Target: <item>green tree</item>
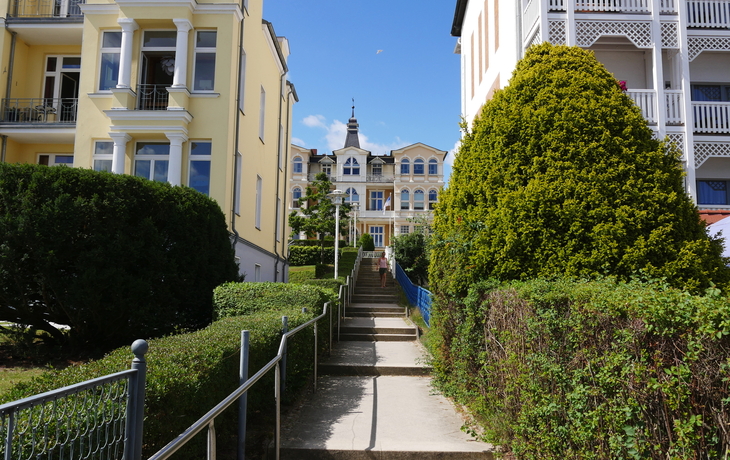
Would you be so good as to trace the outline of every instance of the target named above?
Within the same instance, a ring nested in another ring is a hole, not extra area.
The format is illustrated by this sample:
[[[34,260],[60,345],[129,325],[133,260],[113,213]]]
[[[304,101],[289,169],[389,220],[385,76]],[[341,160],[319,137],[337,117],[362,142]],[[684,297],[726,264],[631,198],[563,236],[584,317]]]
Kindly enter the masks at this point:
[[[473,281],[489,278],[523,279],[564,274],[580,278],[604,274],[626,279],[638,275],[651,278],[664,278],[673,285],[695,291],[729,282],[728,269],[721,255],[721,242],[709,237],[693,203],[683,190],[683,175],[677,150],[656,140],[636,105],[620,89],[614,77],[587,50],[545,43],[531,48],[517,66],[507,88],[494,94],[464,136],[447,189],[442,193],[434,221],[435,245],[431,258],[430,279],[436,292],[463,294]]]
[[[328,234],[335,237],[336,215],[336,207],[328,196],[332,189],[332,184],[328,176],[324,173],[320,173],[315,176],[315,180],[307,186],[305,195],[298,200],[299,212],[293,211],[289,217],[289,224],[292,229],[292,234],[304,232],[308,238],[318,237],[320,244],[320,262],[325,265],[325,239]],[[348,220],[347,215],[350,209],[349,204],[342,204],[340,208],[340,228],[336,236],[338,238],[345,234]]]
[[[429,252],[428,248],[430,239],[430,227],[428,223],[425,219],[413,219],[412,221],[416,223],[414,232],[400,235],[393,239],[393,247],[395,258],[413,283],[423,286],[428,285]]]
[[[209,324],[212,317],[212,291],[218,284],[239,278],[224,215],[214,200],[187,187],[176,187],[131,176],[102,173],[83,169],[0,163],[0,320],[27,326],[30,332],[44,331],[56,341],[90,349],[106,350],[141,337],[161,336],[180,328],[195,329]],[[64,333],[55,324],[67,325],[71,329]]]

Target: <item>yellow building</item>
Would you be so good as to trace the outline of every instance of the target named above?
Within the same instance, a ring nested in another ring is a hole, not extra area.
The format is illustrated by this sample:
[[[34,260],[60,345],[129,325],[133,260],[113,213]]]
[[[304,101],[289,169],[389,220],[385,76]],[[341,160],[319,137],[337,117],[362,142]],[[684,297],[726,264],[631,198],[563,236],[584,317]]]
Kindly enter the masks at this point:
[[[272,24],[262,19],[262,1],[148,0],[0,0],[5,30],[0,35],[0,56],[2,60],[0,123],[0,161],[15,163],[63,164],[134,175],[194,188],[216,200],[226,215],[239,262],[247,281],[284,281],[287,274],[285,224],[286,174],[292,107],[297,98],[293,85],[287,79],[288,40],[276,36]]]
[[[292,145],[289,181],[289,211],[298,211],[298,199],[306,194],[307,185],[314,180],[317,174],[324,172],[336,188],[346,193],[345,202],[353,206],[350,218],[350,241],[365,233],[371,234],[377,250],[391,245],[394,236],[418,231],[418,226],[432,221],[432,211],[436,205],[440,191],[444,184],[443,163],[448,151],[442,151],[421,143],[417,143],[390,152],[386,155],[375,155],[359,146],[359,125],[355,117],[353,108],[352,116],[348,122],[347,135],[344,146],[328,155],[318,154],[317,150]],[[307,235],[294,235],[295,238],[305,238]]]

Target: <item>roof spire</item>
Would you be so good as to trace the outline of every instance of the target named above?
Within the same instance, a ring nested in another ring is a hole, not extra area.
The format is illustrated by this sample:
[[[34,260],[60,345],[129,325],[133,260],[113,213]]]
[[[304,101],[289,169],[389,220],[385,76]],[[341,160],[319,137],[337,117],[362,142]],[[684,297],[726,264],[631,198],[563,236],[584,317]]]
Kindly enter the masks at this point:
[[[358,129],[359,125],[355,117],[354,112],[355,107],[354,104],[354,97],[353,100],[352,111],[352,115],[349,121],[347,127],[347,135],[344,147],[353,147],[360,148]]]

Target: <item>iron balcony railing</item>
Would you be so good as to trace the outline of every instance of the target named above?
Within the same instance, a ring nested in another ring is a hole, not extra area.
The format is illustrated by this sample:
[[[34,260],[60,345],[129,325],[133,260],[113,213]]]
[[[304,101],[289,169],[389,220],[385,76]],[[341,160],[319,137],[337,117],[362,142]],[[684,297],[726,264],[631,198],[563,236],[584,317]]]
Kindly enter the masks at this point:
[[[8,17],[15,18],[82,18],[83,16],[79,5],[85,3],[85,0],[12,0],[9,5]]]
[[[131,346],[135,357],[132,363],[132,369],[87,381],[5,404],[0,405],[0,458],[16,460],[57,459],[120,459],[131,460],[140,458],[146,375],[146,363],[144,357],[149,345],[143,340],[138,340]]]
[[[4,98],[0,109],[3,122],[18,123],[67,123],[71,124],[76,123],[78,106],[78,98]]]
[[[137,87],[137,98],[138,102],[137,106],[138,110],[167,110],[168,105],[169,95],[167,88],[171,86],[170,84],[139,84]]]

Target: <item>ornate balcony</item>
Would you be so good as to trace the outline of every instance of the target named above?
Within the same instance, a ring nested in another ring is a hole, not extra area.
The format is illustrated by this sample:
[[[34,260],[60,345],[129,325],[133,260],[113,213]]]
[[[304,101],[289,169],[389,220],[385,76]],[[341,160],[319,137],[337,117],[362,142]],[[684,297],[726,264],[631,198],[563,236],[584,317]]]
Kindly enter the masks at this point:
[[[167,110],[169,97],[169,93],[166,89],[172,85],[166,84],[139,84],[137,87],[137,110]]]
[[[2,122],[9,123],[59,123],[72,124],[76,123],[78,104],[78,98],[11,98],[2,100]]]
[[[57,19],[68,18],[82,18],[83,16],[79,5],[85,3],[85,0],[12,0],[9,4],[8,18],[53,18]]]
[[[699,28],[719,28],[726,29],[730,28],[730,0],[687,0],[687,12],[688,16],[687,23],[688,27]]]
[[[698,133],[719,134],[726,134],[730,133],[730,102],[692,102],[693,117],[694,123],[694,132]]]

